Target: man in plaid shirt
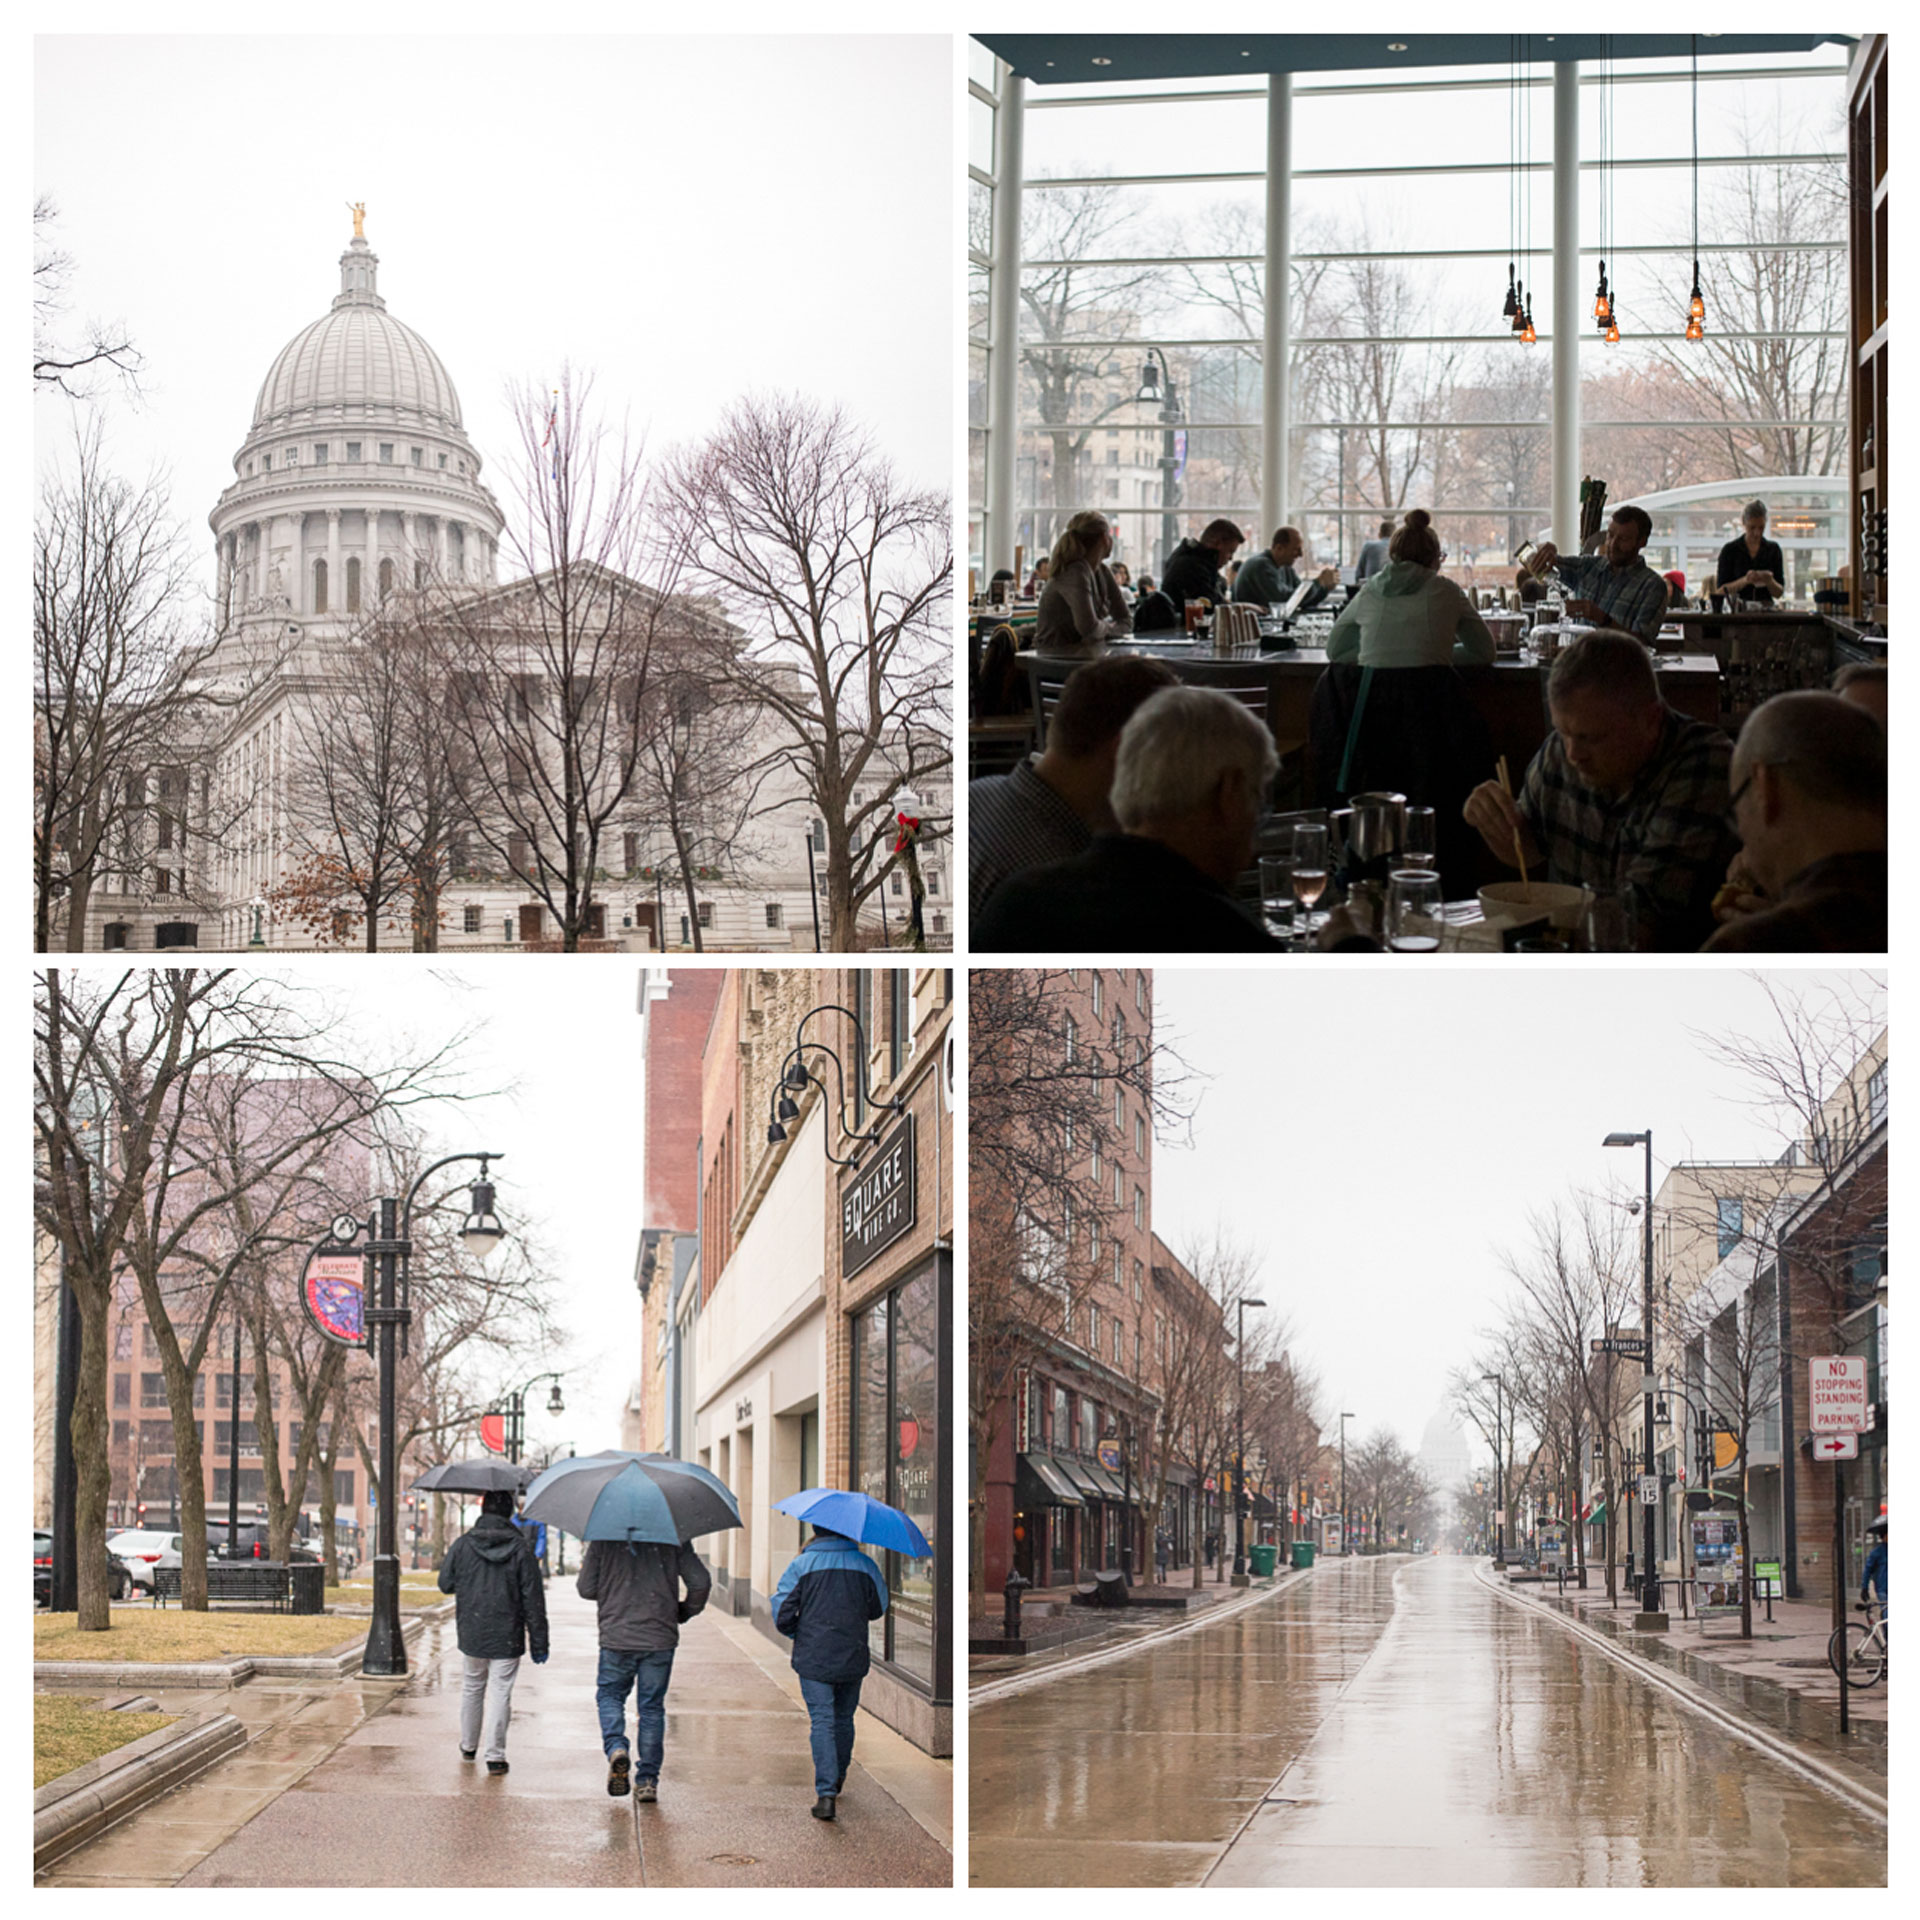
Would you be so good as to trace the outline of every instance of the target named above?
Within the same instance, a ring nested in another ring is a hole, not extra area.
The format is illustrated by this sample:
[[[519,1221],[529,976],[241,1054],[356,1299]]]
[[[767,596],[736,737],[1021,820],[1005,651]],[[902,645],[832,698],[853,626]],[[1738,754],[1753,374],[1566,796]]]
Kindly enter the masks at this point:
[[[1542,863],[1548,879],[1619,898],[1628,916],[1633,944],[1642,950],[1697,950],[1713,931],[1711,903],[1736,844],[1728,817],[1731,741],[1716,729],[1680,714],[1663,703],[1647,649],[1626,634],[1602,628],[1584,636],[1556,659],[1547,688],[1553,730],[1530,764],[1517,803],[1492,781],[1475,788],[1463,811],[1493,853],[1511,867],[1517,827],[1529,867]]]
[[[1594,555],[1562,558],[1550,543],[1539,549],[1538,564],[1554,563],[1565,588],[1574,595],[1566,609],[1573,618],[1635,634],[1649,646],[1653,645],[1668,605],[1669,591],[1665,577],[1647,566],[1639,556],[1651,533],[1651,517],[1637,505],[1618,508],[1599,540],[1599,551]]]

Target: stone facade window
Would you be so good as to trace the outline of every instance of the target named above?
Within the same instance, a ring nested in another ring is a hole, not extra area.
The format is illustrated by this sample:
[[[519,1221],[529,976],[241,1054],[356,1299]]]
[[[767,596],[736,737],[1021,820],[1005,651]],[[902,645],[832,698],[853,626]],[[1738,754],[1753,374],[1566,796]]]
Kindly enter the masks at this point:
[[[384,464],[393,464],[394,448],[393,443],[379,443],[379,463]]]
[[[362,457],[362,443],[358,441],[347,441],[346,446],[346,460],[350,463],[358,463]]]
[[[468,905],[463,910],[463,931],[468,934],[479,934],[482,929],[482,908],[477,905]]]
[[[316,466],[325,466],[328,461],[328,446],[324,443],[316,443],[313,449],[313,461]]]

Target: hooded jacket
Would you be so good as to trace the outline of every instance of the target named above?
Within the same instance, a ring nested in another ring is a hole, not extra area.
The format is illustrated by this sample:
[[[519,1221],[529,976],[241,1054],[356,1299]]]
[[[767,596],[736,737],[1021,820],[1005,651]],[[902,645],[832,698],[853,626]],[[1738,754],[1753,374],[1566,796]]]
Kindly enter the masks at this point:
[[[462,1654],[475,1658],[514,1659],[526,1652],[529,1639],[536,1661],[547,1656],[549,1645],[544,1593],[538,1567],[525,1536],[505,1517],[483,1513],[471,1528],[450,1546],[437,1577],[440,1590],[456,1596],[457,1643]]]
[[[677,1646],[679,1625],[703,1610],[711,1590],[711,1577],[692,1546],[593,1540],[588,1545],[575,1586],[581,1596],[597,1603],[599,1644],[602,1649],[629,1652],[670,1651]],[[679,1592],[684,1581],[687,1592],[684,1603]]]
[[[1326,643],[1329,663],[1358,660],[1359,665],[1390,669],[1490,663],[1496,654],[1492,635],[1462,589],[1446,576],[1408,560],[1395,560],[1369,578],[1335,623]]]
[[[867,1623],[885,1615],[888,1603],[887,1585],[876,1564],[847,1537],[816,1528],[813,1539],[789,1564],[772,1598],[777,1631],[793,1640],[791,1665],[802,1678],[837,1684],[863,1677],[871,1667]]]

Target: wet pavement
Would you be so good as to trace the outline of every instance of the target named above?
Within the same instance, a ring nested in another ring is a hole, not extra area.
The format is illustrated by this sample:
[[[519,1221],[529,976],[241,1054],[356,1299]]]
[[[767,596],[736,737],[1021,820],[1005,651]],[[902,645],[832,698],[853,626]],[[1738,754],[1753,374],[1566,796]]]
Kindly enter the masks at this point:
[[[592,1690],[598,1651],[593,1608],[557,1576],[548,1590],[553,1652],[545,1667],[521,1664],[507,1744],[510,1773],[496,1777],[458,1754],[459,1661],[451,1622],[427,1627],[406,1682],[350,1681],[326,1693],[272,1701],[258,1682],[218,1697],[260,1731],[248,1748],[61,1861],[40,1884],[148,1886],[419,1886],[950,1885],[951,1771],[863,1712],[849,1784],[835,1824],[814,1822],[805,1719],[785,1653],[742,1621],[707,1613],[684,1629],[669,1696],[666,1759],[655,1805],[608,1797]]]
[[[1465,1559],[1329,1561],[1242,1611],[1009,1697],[976,1701],[971,1727],[971,1875],[976,1885],[1462,1886],[1883,1885],[1886,1829],[1547,1620],[1484,1588]]]

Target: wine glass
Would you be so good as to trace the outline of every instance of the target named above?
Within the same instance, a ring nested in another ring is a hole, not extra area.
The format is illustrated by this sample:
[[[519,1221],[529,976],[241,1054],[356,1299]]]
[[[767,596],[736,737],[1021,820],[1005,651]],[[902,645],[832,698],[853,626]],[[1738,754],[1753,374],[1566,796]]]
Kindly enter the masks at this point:
[[[1312,910],[1325,890],[1328,877],[1328,830],[1325,825],[1301,823],[1295,825],[1292,855],[1292,887],[1295,898],[1301,905],[1300,932],[1309,937],[1325,921],[1325,915],[1316,916]]]
[[[1263,914],[1268,930],[1283,941],[1291,940],[1295,925],[1295,898],[1292,879],[1293,859],[1287,854],[1267,854],[1259,857],[1260,888]]]
[[[1400,860],[1408,868],[1433,868],[1436,862],[1436,810],[1428,806],[1407,806],[1403,812],[1403,828]]]
[[[1389,876],[1386,910],[1387,947],[1394,952],[1435,952],[1440,947],[1442,928],[1440,879],[1432,869],[1395,869]]]

